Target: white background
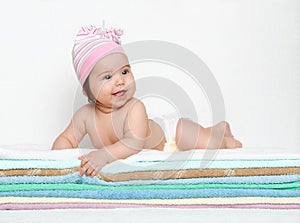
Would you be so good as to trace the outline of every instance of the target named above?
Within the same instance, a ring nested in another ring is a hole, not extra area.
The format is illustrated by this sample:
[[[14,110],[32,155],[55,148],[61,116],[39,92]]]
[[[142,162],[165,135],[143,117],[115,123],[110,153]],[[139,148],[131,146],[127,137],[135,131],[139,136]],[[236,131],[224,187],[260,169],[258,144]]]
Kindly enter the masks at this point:
[[[291,150],[300,149],[300,0],[225,0],[190,1],[186,0],[144,1],[112,1],[88,0],[80,1],[46,0],[6,1],[2,0],[0,10],[0,100],[1,104],[0,115],[0,145],[23,144],[35,144],[50,147],[56,136],[66,127],[72,116],[75,95],[79,86],[72,65],[71,52],[75,35],[81,26],[90,24],[101,25],[104,18],[108,26],[121,27],[125,33],[122,39],[123,44],[143,40],[159,40],[173,42],[190,50],[197,54],[213,73],[223,94],[226,110],[226,119],[231,123],[233,132],[246,146],[267,147],[281,147]],[[212,124],[211,114],[202,92],[191,89],[189,93],[199,108],[199,120],[204,127]],[[160,64],[140,65],[133,70],[137,78],[144,75],[177,74],[171,68]],[[150,114],[152,108],[157,106],[147,104]],[[182,87],[189,92],[189,85]]]

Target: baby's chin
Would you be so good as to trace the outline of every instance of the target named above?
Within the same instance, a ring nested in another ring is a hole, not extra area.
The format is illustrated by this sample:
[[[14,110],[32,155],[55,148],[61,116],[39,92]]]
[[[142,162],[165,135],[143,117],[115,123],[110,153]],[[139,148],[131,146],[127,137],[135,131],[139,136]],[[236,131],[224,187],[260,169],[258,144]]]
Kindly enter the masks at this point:
[[[120,98],[114,98],[112,105],[113,108],[116,109],[123,107],[125,104],[133,98],[133,95],[129,94],[131,95],[127,95],[126,97]]]

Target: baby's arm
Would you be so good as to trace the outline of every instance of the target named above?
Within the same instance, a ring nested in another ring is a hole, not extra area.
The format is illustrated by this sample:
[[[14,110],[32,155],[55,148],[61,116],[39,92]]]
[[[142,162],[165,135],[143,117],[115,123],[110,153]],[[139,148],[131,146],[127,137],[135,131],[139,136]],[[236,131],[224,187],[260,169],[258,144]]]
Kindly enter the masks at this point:
[[[119,159],[123,159],[141,151],[143,148],[149,129],[148,118],[144,104],[140,101],[136,101],[130,110],[125,121],[124,134],[123,138],[117,142],[111,145],[106,146],[106,149],[110,156],[110,162]]]
[[[127,115],[124,132],[124,137],[120,140],[113,144],[104,147],[96,151],[94,151],[86,155],[79,157],[81,161],[81,170],[79,175],[82,176],[85,172],[87,176],[95,176],[100,169],[106,164],[114,161],[119,159],[123,159],[128,157],[139,152],[143,148],[148,131],[149,128],[148,123],[148,118],[145,107],[143,103],[138,100],[132,107]]]
[[[67,127],[57,138],[53,144],[52,149],[52,150],[65,149],[73,148],[77,148],[80,142],[86,133],[85,122],[86,108],[82,106],[75,114],[72,119],[70,124]]]

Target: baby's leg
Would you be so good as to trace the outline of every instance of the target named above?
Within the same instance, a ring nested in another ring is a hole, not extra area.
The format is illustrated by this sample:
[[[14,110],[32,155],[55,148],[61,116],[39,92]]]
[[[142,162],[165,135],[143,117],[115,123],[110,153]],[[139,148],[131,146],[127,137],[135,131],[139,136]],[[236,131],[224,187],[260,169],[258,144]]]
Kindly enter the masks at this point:
[[[177,146],[179,150],[200,149],[208,149],[231,148],[241,148],[242,144],[238,140],[234,139],[230,129],[229,123],[225,122],[221,122],[216,125],[212,127],[205,128],[198,124],[187,119],[182,118],[178,121],[176,129],[176,135],[175,139]]]

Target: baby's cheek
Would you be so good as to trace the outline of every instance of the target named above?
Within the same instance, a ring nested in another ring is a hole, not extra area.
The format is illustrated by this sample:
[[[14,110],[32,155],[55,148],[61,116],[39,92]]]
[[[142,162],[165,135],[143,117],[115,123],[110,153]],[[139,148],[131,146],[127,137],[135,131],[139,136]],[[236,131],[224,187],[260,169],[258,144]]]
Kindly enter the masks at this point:
[[[135,80],[132,80],[129,84],[130,87],[135,93],[136,89],[136,85]]]
[[[107,84],[100,84],[98,87],[97,85],[95,90],[97,93],[98,97],[104,96],[111,95],[112,90],[111,86],[110,86]]]

